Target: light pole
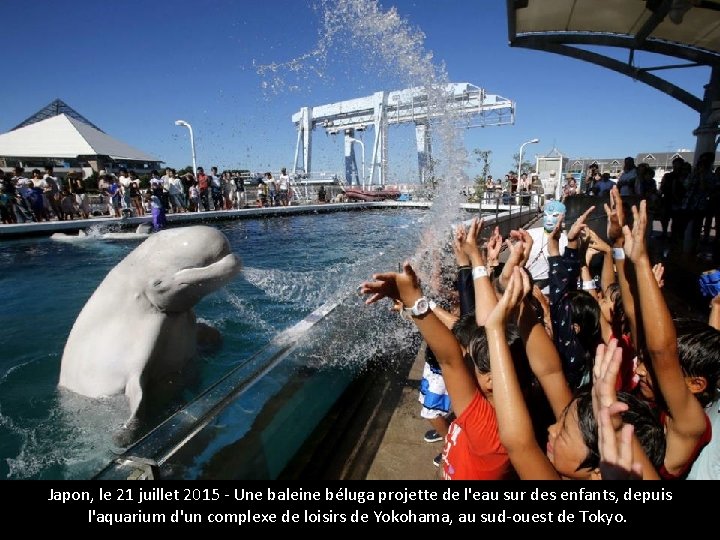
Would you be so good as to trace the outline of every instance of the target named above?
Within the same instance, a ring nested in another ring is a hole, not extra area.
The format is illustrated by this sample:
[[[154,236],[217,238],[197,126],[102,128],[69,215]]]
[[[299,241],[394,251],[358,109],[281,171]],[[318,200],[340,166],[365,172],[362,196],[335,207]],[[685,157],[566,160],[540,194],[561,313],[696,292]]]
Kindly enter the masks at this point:
[[[366,181],[365,172],[365,155],[364,144],[361,140],[353,138],[349,138],[350,143],[356,143],[360,144],[361,148],[362,164],[362,189],[365,190],[365,179]]]
[[[518,174],[518,181],[519,179],[521,174],[522,162],[523,151],[525,146],[529,144],[539,143],[540,142],[538,138],[534,138],[530,140],[523,143],[520,147],[519,153]]]
[[[183,126],[188,128],[190,135],[191,148],[192,154],[192,158],[193,174],[195,178],[197,178],[197,174],[196,157],[193,132],[191,125],[187,122],[183,120],[176,120],[175,125],[179,126]]]

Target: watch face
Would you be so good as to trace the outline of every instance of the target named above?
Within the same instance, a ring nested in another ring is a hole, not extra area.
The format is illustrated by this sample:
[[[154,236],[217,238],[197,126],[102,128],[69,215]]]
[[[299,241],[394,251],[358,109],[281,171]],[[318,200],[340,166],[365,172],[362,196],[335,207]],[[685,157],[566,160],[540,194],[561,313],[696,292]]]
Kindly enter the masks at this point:
[[[413,308],[413,313],[416,317],[424,314],[428,312],[429,308],[428,300],[424,297],[420,297],[416,302]]]

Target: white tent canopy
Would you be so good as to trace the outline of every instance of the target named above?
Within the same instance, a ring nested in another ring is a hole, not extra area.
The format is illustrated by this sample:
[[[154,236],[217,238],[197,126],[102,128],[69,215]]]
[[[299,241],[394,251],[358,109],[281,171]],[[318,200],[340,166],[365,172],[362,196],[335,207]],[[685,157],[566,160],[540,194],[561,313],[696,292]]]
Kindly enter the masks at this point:
[[[65,158],[74,159],[80,156],[107,156],[118,161],[126,160],[130,161],[161,162],[158,158],[154,157],[113,138],[97,129],[65,114],[60,114],[0,135],[0,156],[26,158]]]

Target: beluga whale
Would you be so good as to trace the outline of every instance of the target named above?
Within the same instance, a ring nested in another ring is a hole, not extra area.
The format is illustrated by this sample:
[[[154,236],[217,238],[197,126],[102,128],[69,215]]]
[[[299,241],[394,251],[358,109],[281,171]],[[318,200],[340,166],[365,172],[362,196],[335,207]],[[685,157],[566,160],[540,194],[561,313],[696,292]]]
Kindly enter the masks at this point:
[[[165,230],[152,235],[131,252],[107,274],[80,312],[69,334],[62,357],[59,386],[81,395],[94,398],[125,394],[130,410],[130,417],[123,427],[132,431],[137,425],[138,414],[157,388],[174,383],[176,375],[182,372],[198,353],[198,335],[203,333],[202,325],[198,324],[193,307],[205,296],[223,287],[239,273],[242,267],[240,259],[232,253],[227,238],[217,229],[206,226],[192,226]],[[128,433],[121,438],[127,441]]]

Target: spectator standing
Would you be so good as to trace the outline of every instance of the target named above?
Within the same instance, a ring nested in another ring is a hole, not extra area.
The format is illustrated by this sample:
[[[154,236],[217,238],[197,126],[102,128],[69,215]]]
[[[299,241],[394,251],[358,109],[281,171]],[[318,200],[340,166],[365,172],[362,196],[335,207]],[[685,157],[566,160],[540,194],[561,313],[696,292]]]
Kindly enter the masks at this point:
[[[270,206],[275,206],[277,202],[277,186],[275,180],[270,172],[266,172],[264,181],[267,187],[268,193],[268,202]]]
[[[209,181],[210,189],[214,210],[221,210],[223,207],[223,194],[222,179],[218,174],[218,170],[216,166],[212,166],[211,169],[211,173],[209,177]]]
[[[617,185],[620,191],[620,196],[631,196],[636,194],[637,169],[633,157],[625,157],[623,171],[618,178]]]
[[[287,206],[289,202],[290,177],[288,176],[286,168],[282,168],[278,183],[279,191],[279,201],[282,206]]]
[[[210,181],[208,177],[204,172],[204,170],[202,167],[198,167],[197,172],[197,186],[198,188],[200,201],[202,205],[203,211],[209,211],[209,189],[210,191],[209,183]]]

